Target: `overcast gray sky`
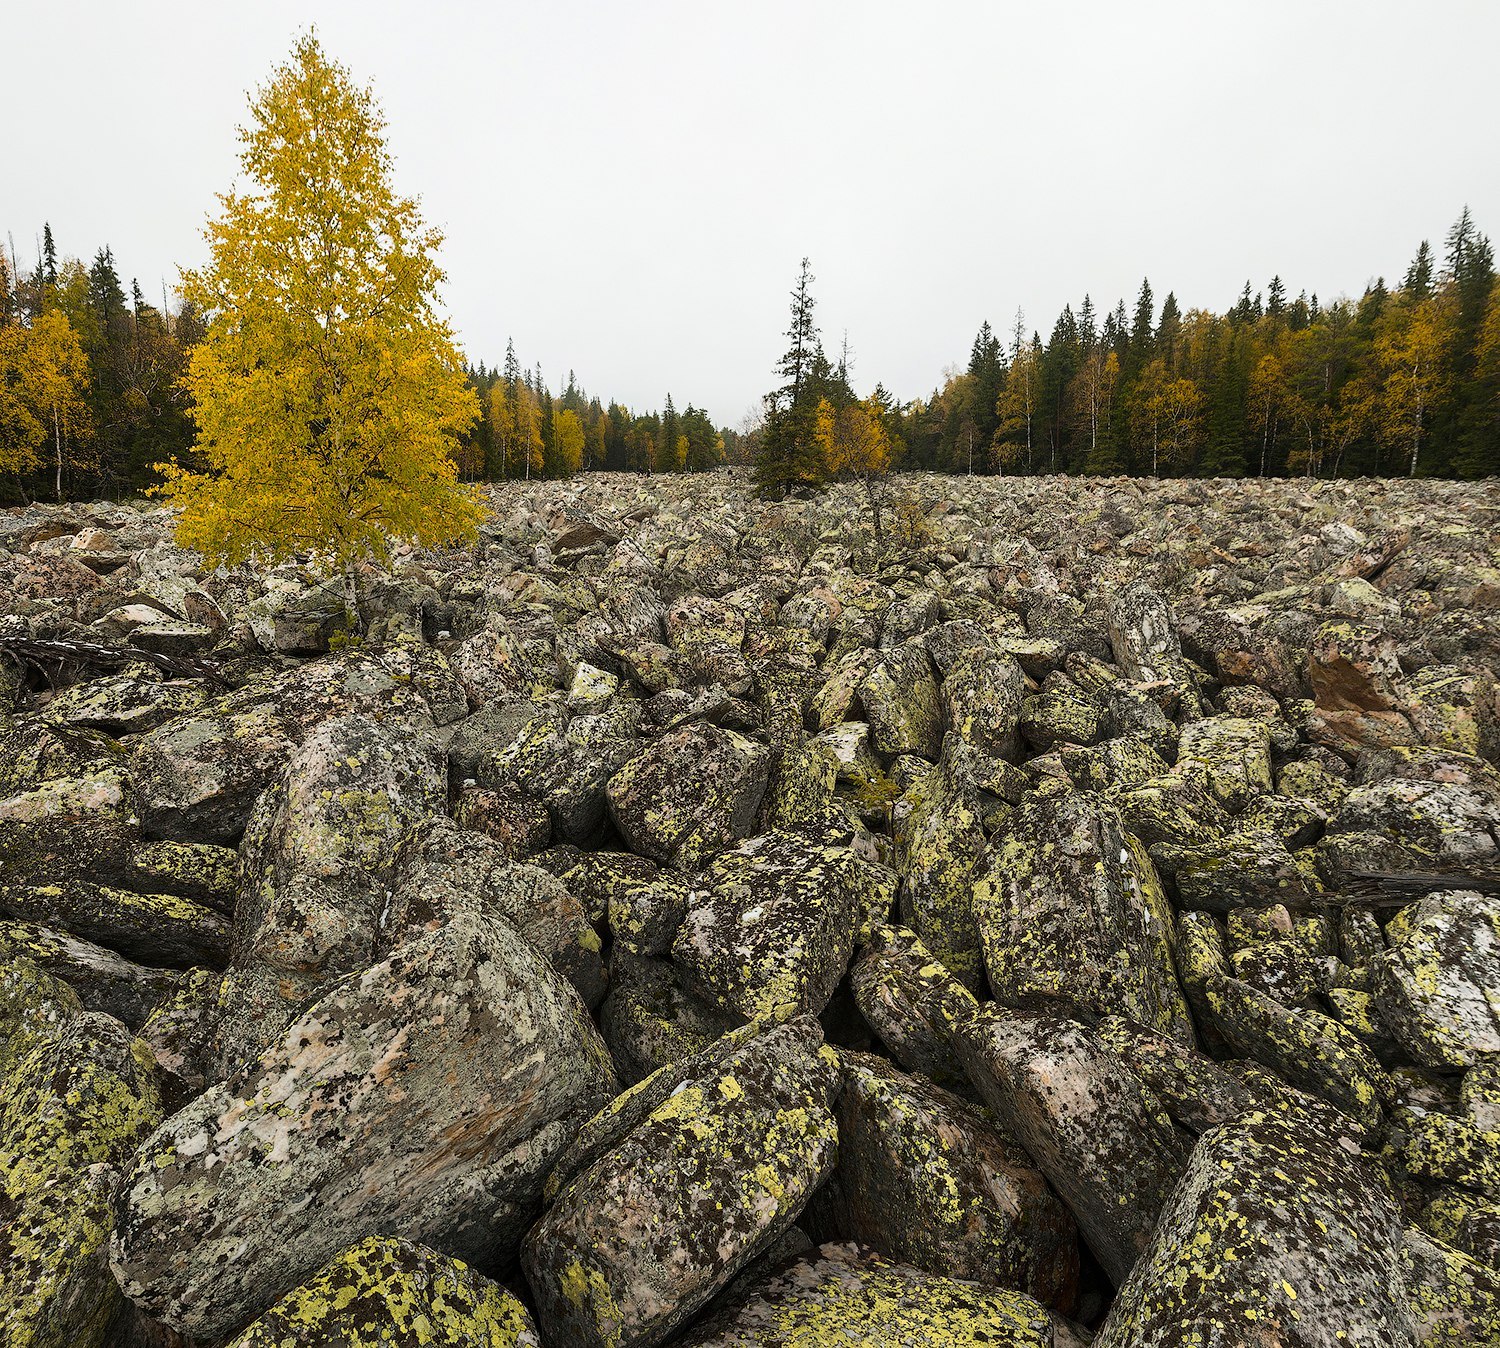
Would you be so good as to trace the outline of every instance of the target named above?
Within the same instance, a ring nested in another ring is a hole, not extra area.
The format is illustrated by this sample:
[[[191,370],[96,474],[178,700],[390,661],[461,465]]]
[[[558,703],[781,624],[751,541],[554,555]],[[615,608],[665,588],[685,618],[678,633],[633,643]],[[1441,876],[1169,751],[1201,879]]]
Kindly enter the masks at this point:
[[[1279,271],[1291,293],[1357,294],[1374,275],[1400,276],[1421,238],[1439,239],[1467,201],[1485,232],[1500,236],[1500,126],[1496,90],[1500,5],[1488,0],[1027,3],[640,0],[585,3],[135,3],[54,1],[7,6],[5,78],[0,84],[0,220],[28,264],[45,219],[63,251],[84,255],[103,242],[150,293],[202,258],[201,223],[236,173],[234,126],[246,117],[246,90],[262,82],[309,21],[332,53],[375,88],[388,117],[398,182],[446,232],[447,304],[470,360],[500,361],[508,334],[557,389],[572,366],[589,391],[647,410],[670,392],[732,425],[770,384],[799,258],[811,256],[825,342],[833,350],[847,328],[862,390],[881,380],[903,398],[926,394],[966,352],[982,319],[1007,332],[1018,304],[1044,336],[1064,301],[1133,299],[1143,275],[1188,306],[1226,308],[1249,276],[1258,287]]]

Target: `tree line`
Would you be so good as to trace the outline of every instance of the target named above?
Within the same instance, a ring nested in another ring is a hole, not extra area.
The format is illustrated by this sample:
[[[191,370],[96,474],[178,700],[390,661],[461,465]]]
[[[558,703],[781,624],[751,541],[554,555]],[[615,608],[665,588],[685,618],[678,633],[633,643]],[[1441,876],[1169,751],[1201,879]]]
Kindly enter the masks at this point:
[[[1491,246],[1466,207],[1447,235],[1441,256],[1424,240],[1397,287],[1377,279],[1359,299],[1321,304],[1315,294],[1291,298],[1279,276],[1257,293],[1249,285],[1224,313],[1181,308],[1171,292],[1157,305],[1151,283],[1144,280],[1132,309],[1122,301],[1101,314],[1089,297],[1064,307],[1045,342],[1018,317],[1004,341],[985,322],[974,340],[966,368],[951,371],[940,389],[901,408],[893,426],[904,442],[904,465],[953,472],[981,471],[1224,476],[1269,475],[1430,475],[1470,478],[1500,473],[1500,293]]]
[[[502,366],[491,369],[483,364],[467,370],[467,380],[478,396],[481,415],[458,449],[459,472],[468,479],[502,480],[567,477],[581,471],[687,472],[707,470],[727,460],[738,437],[734,431],[716,428],[707,412],[690,404],[678,411],[669,393],[662,411],[638,414],[613,399],[607,405],[584,391],[571,369],[562,392],[554,397],[539,367],[522,369],[511,341]]]
[[[151,304],[133,279],[127,297],[109,247],[99,248],[88,265],[71,256],[60,258],[50,225],[45,226],[32,269],[18,267],[15,247],[0,248],[0,491],[11,497],[110,495],[152,479],[152,464],[190,452],[194,436],[187,395],[181,383],[189,351],[202,336],[203,322],[192,304],[179,303],[175,311]]]

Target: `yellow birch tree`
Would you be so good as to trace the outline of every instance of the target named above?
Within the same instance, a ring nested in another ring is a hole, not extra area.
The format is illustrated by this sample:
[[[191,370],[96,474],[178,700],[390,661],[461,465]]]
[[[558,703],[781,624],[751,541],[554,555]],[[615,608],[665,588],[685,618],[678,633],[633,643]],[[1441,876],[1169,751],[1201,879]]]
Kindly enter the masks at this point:
[[[215,562],[237,563],[256,553],[271,560],[306,551],[347,572],[359,558],[385,559],[396,537],[433,545],[473,537],[482,511],[477,496],[458,481],[452,448],[479,413],[449,326],[436,312],[441,234],[423,223],[416,202],[394,191],[383,117],[373,97],[308,34],[251,102],[251,124],[241,129],[240,165],[248,188],[221,196],[222,214],[207,226],[208,264],[183,276],[182,295],[209,316],[206,337],[193,350],[184,384],[193,398],[201,470],[165,464],[163,491],[181,510],[177,537]]]

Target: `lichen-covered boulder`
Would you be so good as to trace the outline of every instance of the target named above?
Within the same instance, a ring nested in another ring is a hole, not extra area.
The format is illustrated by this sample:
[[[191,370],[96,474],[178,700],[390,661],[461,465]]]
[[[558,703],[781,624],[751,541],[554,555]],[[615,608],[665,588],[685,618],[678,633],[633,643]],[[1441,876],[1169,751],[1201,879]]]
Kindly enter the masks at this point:
[[[143,733],[177,718],[197,711],[207,700],[202,685],[194,681],[141,677],[125,673],[73,685],[61,691],[47,704],[44,714],[48,721],[65,726],[94,728],[118,735]]]
[[[161,1109],[148,1050],[113,1018],[84,1011],[72,991],[25,960],[0,962],[0,1341],[12,1348],[100,1348],[120,1299],[107,1259],[116,1190],[138,1142],[160,1121]]]
[[[575,993],[507,923],[463,913],[437,931],[408,943],[387,959],[334,985],[255,1061],[178,1112],[142,1147],[123,1199],[111,1260],[124,1291],[152,1316],[194,1337],[214,1337],[241,1326],[342,1248],[366,1234],[402,1234],[444,1252],[487,1264],[513,1252],[555,1156],[583,1120],[615,1092],[607,1054]]]
[[[1257,797],[1273,790],[1270,753],[1270,729],[1266,722],[1236,717],[1216,716],[1194,721],[1183,727],[1179,743],[1177,770],[1200,776],[1212,796],[1231,813],[1239,813]]]
[[[1350,1138],[1326,1135],[1283,1117],[1254,1114],[1209,1132],[1200,1140],[1148,1246],[1121,1287],[1095,1348],[1166,1348],[1192,1344],[1326,1348],[1355,1343],[1378,1348],[1410,1348],[1415,1342],[1412,1317],[1403,1294],[1401,1267],[1402,1224],[1394,1202]]]
[[[1014,657],[996,650],[980,649],[964,652],[944,669],[941,696],[947,729],[983,752],[1007,761],[1014,759],[1019,749],[1018,726],[1027,679]]]
[[[503,918],[517,929],[573,985],[590,1008],[598,1006],[608,985],[601,955],[602,944],[585,907],[564,882],[537,865],[512,861],[501,846],[485,835],[464,828],[440,814],[417,825],[402,842],[395,855],[389,892],[379,916],[376,945],[381,954],[422,932],[434,930],[464,911]]]
[[[717,858],[700,876],[689,896],[686,916],[672,946],[673,958],[689,981],[716,1004],[747,1019],[821,1011],[846,971],[865,917],[866,877],[862,863],[847,846],[815,841],[801,831],[777,830],[749,840]]]
[[[861,1014],[892,1054],[907,1070],[921,1073],[947,1089],[967,1092],[972,1089],[952,1041],[956,1023],[978,1013],[979,1005],[972,993],[933,957],[916,934],[905,928],[878,925],[873,929],[849,972],[850,987]]]
[[[145,893],[162,892],[181,896],[232,917],[237,885],[238,854],[236,849],[213,844],[155,841],[140,844],[130,855],[126,876],[128,883],[137,890]]]
[[[332,981],[371,962],[397,845],[414,825],[443,810],[446,794],[441,751],[432,735],[364,717],[331,718],[312,733],[293,756],[281,781],[259,801],[242,849],[241,889],[235,916],[235,944],[219,1037],[226,1066],[270,1043],[298,1010]]]
[[[54,778],[0,802],[0,881],[6,884],[53,883],[63,879],[106,880],[120,876],[139,834],[140,821],[137,801],[130,777],[118,766],[99,762],[83,775]]]
[[[1024,1147],[1073,1214],[1080,1233],[1112,1281],[1119,1285],[1145,1247],[1190,1152],[1190,1142],[1175,1128],[1156,1095],[1085,1027],[1058,1015],[986,1009],[959,1027],[955,1043],[974,1084],[1004,1126]]]
[[[1387,935],[1391,945],[1373,964],[1381,1016],[1403,1048],[1418,1062],[1433,1067],[1471,1066],[1486,1055],[1500,1053],[1500,1007],[1495,990],[1500,989],[1500,895],[1452,889],[1428,895],[1390,924]]]
[[[133,1029],[140,1026],[160,1001],[176,992],[185,980],[182,971],[137,964],[109,949],[57,928],[22,921],[0,921],[0,960],[23,959],[67,983],[76,993],[85,1008],[116,1018]]]
[[[631,700],[617,700],[601,710],[571,717],[558,701],[529,704],[533,713],[509,735],[499,734],[481,750],[475,776],[480,785],[497,788],[513,784],[547,807],[555,838],[582,845],[593,840],[604,823],[607,804],[606,787],[613,775],[639,752],[640,704]]]
[[[744,1019],[705,999],[685,984],[679,968],[669,960],[637,956],[623,950],[612,951],[609,967],[609,991],[599,1010],[599,1024],[623,1082],[631,1084],[665,1066],[702,1050]]]
[[[974,907],[974,867],[983,850],[985,838],[977,792],[967,771],[966,752],[954,736],[946,739],[939,762],[909,787],[892,811],[902,915],[932,951],[965,985],[975,990],[983,985],[983,947]]]
[[[459,1348],[541,1348],[527,1308],[512,1294],[457,1260],[406,1240],[371,1236],[333,1258],[308,1281],[287,1294],[231,1342],[228,1348],[307,1348],[336,1344],[343,1348],[417,1348],[430,1343]]]
[[[987,1122],[976,1108],[922,1078],[901,1073],[884,1060],[866,1053],[840,1052],[843,1087],[836,1104],[840,1163],[813,1205],[838,1234],[932,1273],[1024,1291],[1066,1314],[1075,1308],[1078,1273],[1077,1233],[1071,1217],[1020,1145]]]
[[[1115,659],[1128,678],[1137,683],[1174,685],[1192,703],[1196,702],[1196,685],[1183,654],[1171,608],[1162,595],[1145,583],[1137,583],[1118,593],[1108,605],[1106,612],[1108,640]]]
[[[573,1178],[526,1239],[521,1258],[544,1336],[559,1348],[634,1348],[663,1342],[741,1271],[756,1253],[787,1230],[834,1164],[838,1134],[829,1106],[837,1078],[815,1023],[805,1018],[767,1031],[719,1061],[714,1071],[681,1086],[613,1148]]]
[[[1073,1348],[1086,1342],[1051,1317],[1040,1303],[1024,1293],[957,1280],[893,1262],[853,1245],[828,1244],[801,1258],[760,1285],[746,1301],[716,1317],[685,1341],[685,1348],[814,1348],[823,1345],[860,1344],[867,1348],[913,1348],[917,1345],[941,1345],[945,1348]]]
[[[647,746],[609,778],[606,790],[611,818],[633,851],[665,864],[692,867],[703,863],[709,856],[750,833],[767,781],[769,753],[766,747],[737,733],[707,724],[695,724],[663,736]]]
[[[57,928],[103,945],[131,959],[156,966],[224,965],[229,955],[229,925],[222,916],[189,900],[172,894],[142,894],[80,880],[68,880],[61,883],[6,886],[0,893],[0,916]]]
[[[350,623],[342,581],[338,578],[317,581],[304,577],[291,568],[284,568],[268,576],[265,592],[249,602],[245,610],[251,631],[261,648],[270,653],[298,656],[316,655],[327,651],[333,634],[348,629]]]
[[[936,758],[941,744],[943,715],[938,686],[927,651],[919,640],[910,640],[881,656],[859,682],[856,692],[871,728],[871,737],[876,749],[885,755],[912,754],[931,760]]]
[[[1500,857],[1500,795],[1478,787],[1443,781],[1416,781],[1393,777],[1351,790],[1329,826],[1331,833],[1371,833],[1410,850],[1433,868],[1494,865]]]
[[[1457,1348],[1461,1345],[1500,1343],[1500,1271],[1410,1226],[1403,1232],[1402,1261],[1406,1298],[1419,1348]]]
[[[1382,1100],[1389,1097],[1391,1084],[1376,1059],[1352,1032],[1338,1021],[1311,1008],[1287,1007],[1236,978],[1217,972],[1202,984],[1201,995],[1206,1017],[1215,1032],[1237,1052],[1271,1068],[1293,1085],[1328,1102],[1365,1130],[1378,1124]]]
[[[1013,1007],[1044,999],[1096,1015],[1122,1014],[1192,1044],[1196,1036],[1173,967],[1173,915],[1145,848],[1126,831],[1118,811],[1099,797],[1083,792],[1030,800],[1016,810],[1004,835],[994,843],[974,884],[973,899],[983,941],[988,980],[998,1001]]]
[[[589,906],[589,910],[606,920],[616,946],[633,954],[656,956],[667,954],[686,913],[690,883],[684,874],[660,868],[647,859],[630,853],[588,853],[562,878]]]

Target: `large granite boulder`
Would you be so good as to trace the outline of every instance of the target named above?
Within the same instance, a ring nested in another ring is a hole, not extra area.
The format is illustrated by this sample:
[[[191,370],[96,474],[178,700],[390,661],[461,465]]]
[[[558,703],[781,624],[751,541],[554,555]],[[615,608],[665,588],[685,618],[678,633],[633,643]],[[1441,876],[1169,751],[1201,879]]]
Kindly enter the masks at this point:
[[[237,1329],[350,1243],[370,1234],[402,1235],[461,1258],[489,1264],[514,1252],[553,1159],[577,1127],[614,1091],[607,1053],[575,993],[508,923],[462,914],[447,925],[400,948],[387,959],[334,985],[256,1059],[177,1113],[142,1147],[122,1200],[111,1262],[125,1292],[155,1318],[199,1338]]]

